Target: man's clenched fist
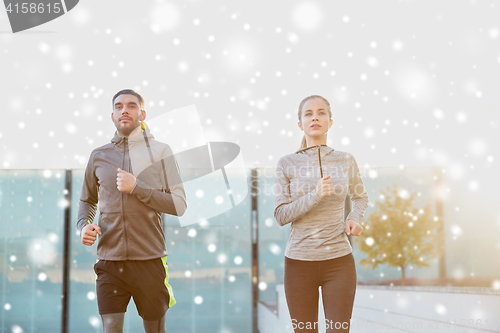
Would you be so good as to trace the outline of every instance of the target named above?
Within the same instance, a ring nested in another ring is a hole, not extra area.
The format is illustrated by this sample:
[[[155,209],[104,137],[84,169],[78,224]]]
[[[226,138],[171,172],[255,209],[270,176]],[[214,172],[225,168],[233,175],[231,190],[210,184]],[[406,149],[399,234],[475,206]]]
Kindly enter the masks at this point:
[[[97,238],[97,233],[102,236],[101,229],[98,225],[94,224],[88,224],[82,229],[81,234],[82,244],[90,246],[94,244],[94,243]]]
[[[117,187],[119,191],[127,193],[130,193],[134,187],[134,186],[136,182],[136,177],[132,174],[119,168],[118,170],[117,179]]]

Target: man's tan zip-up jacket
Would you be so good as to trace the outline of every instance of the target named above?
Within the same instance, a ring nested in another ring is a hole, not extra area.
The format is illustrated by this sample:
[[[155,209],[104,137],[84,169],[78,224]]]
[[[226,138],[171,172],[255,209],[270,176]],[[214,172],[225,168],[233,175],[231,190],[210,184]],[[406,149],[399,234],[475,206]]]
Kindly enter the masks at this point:
[[[110,143],[92,151],[86,169],[80,199],[77,227],[80,231],[87,224],[93,222],[99,202],[99,216],[98,223],[103,234],[98,237],[97,258],[107,260],[145,260],[157,258],[167,255],[164,232],[161,219],[161,213],[182,216],[187,208],[185,193],[176,159],[169,145],[155,140],[144,121],[136,130],[140,134],[129,137],[122,137],[115,134]],[[138,179],[131,193],[124,193],[117,189],[117,176],[119,168],[131,173]]]

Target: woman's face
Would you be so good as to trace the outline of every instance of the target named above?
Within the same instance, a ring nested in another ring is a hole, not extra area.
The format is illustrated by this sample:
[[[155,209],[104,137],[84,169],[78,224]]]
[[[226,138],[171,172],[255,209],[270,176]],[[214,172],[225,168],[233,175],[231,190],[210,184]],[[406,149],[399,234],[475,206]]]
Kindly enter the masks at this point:
[[[303,105],[302,111],[302,121],[298,123],[299,128],[305,132],[306,136],[313,137],[320,137],[326,135],[333,122],[330,118],[327,105],[322,99],[318,98],[314,98],[309,100]]]

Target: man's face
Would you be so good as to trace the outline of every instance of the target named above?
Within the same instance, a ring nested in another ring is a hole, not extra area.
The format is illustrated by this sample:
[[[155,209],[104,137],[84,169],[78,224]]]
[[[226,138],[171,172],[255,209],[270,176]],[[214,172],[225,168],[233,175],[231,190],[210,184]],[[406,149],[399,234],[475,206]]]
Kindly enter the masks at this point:
[[[111,118],[115,125],[117,130],[118,134],[125,137],[129,136],[131,132],[141,124],[141,121],[145,119],[145,111],[140,109],[140,103],[138,97],[128,94],[122,94],[117,97],[114,101],[114,109],[111,115]]]

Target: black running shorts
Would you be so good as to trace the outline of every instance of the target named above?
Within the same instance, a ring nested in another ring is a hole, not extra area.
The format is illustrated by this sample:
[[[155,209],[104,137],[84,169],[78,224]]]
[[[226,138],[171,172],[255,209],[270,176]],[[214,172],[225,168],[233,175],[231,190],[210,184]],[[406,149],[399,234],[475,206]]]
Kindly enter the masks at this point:
[[[100,315],[114,313],[125,313],[131,297],[133,297],[135,303],[139,314],[144,320],[157,320],[161,318],[169,308],[176,303],[171,287],[168,282],[168,269],[166,256],[149,260],[136,260],[120,261],[98,260],[94,266],[94,270],[96,274],[96,290],[98,306]]]

